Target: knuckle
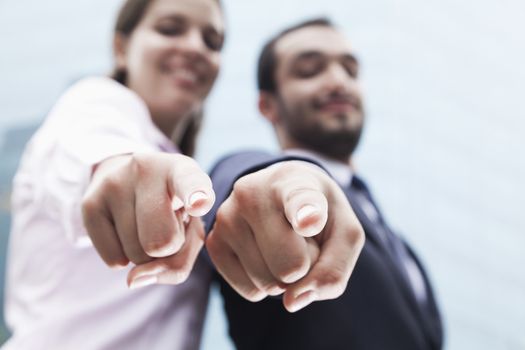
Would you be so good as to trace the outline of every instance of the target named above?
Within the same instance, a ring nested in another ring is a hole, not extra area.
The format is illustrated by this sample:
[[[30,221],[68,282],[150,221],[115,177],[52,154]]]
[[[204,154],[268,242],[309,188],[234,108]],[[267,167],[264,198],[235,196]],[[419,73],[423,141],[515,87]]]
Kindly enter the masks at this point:
[[[363,248],[366,238],[366,236],[364,230],[361,225],[358,223],[357,224],[351,227],[347,230],[347,238],[349,247],[353,248],[357,248],[359,251]]]
[[[305,161],[297,160],[293,160],[280,163],[280,165],[275,168],[275,172],[273,173],[273,177],[277,180],[290,174],[293,174],[297,176],[302,178],[307,177],[312,180],[322,172],[319,167],[311,163]]]
[[[242,296],[246,299],[251,302],[258,302],[265,298],[266,297],[266,293],[254,287],[246,287],[242,292]]]
[[[318,283],[320,287],[327,290],[327,297],[334,299],[342,295],[346,289],[347,281],[346,274],[341,269],[333,268],[326,271],[321,275]]]
[[[282,288],[274,281],[270,281],[272,282],[262,282],[261,285],[261,289],[268,295],[278,295],[282,293]]]
[[[227,226],[228,218],[228,211],[225,207],[224,205],[220,207],[216,214],[214,226],[219,227],[223,227]]]
[[[135,153],[131,155],[130,159],[129,166],[134,174],[139,177],[148,174],[151,167],[148,160],[147,156],[143,154],[139,153]]]
[[[301,164],[300,162],[294,161],[284,161],[286,162],[281,162],[278,164],[273,168],[274,170],[272,174],[272,178],[276,180],[277,180],[288,174],[295,172],[296,170],[300,168]]]
[[[126,255],[130,261],[134,263],[136,265],[140,265],[148,262],[153,261],[153,258],[147,255],[141,248],[137,247],[132,247],[134,248],[130,248],[126,249]]]
[[[241,199],[247,196],[252,188],[251,182],[250,179],[250,175],[239,178],[235,183],[234,182],[232,194],[237,198]]]
[[[182,154],[174,154],[173,157],[174,161],[180,163],[186,163],[190,165],[198,166],[198,163],[192,158]]]
[[[286,283],[292,283],[298,280],[307,274],[310,267],[309,259],[305,256],[299,256],[293,257],[287,256],[279,268],[278,275],[279,280]]]
[[[213,232],[211,233],[210,233],[206,239],[205,245],[208,252],[213,261],[214,260],[216,255],[219,250],[218,243],[216,237],[216,236]]]
[[[178,275],[178,278],[181,282],[186,280],[189,276],[191,272],[193,265],[190,261],[185,261],[179,265],[176,270],[176,274]]]
[[[234,254],[233,251],[234,248],[230,245],[234,239],[232,239],[232,235],[236,234],[236,231],[230,228],[229,219],[221,219],[221,221],[216,221],[211,231],[208,235],[206,239],[206,248],[212,259],[216,265],[221,263],[226,254],[230,253]]]
[[[121,178],[116,174],[112,173],[114,174],[107,175],[104,179],[102,183],[101,189],[103,193],[110,194],[119,194],[121,191],[123,186],[123,182]]]
[[[86,196],[82,199],[81,206],[82,213],[84,220],[87,220],[95,216],[99,208],[99,202],[92,196]]]
[[[355,241],[354,242],[359,248],[360,251],[362,249],[364,245],[366,240],[366,236],[364,230],[360,224],[359,227],[356,228],[354,233],[353,236],[355,237]]]
[[[213,236],[218,237],[225,239],[225,234],[227,233],[230,235],[234,233],[235,231],[233,227],[231,212],[228,208],[221,208],[217,211],[216,217],[213,228]]]
[[[189,177],[194,178],[195,176],[199,176],[208,177],[204,171],[203,172],[197,162],[193,159],[187,156],[180,154],[174,154],[171,162],[172,166],[172,172],[179,177]]]
[[[173,283],[181,283],[185,281],[189,276],[191,272],[193,266],[192,262],[187,259],[174,259],[164,264],[163,265],[163,269],[167,278]]]
[[[170,255],[174,253],[179,250],[182,245],[181,242],[184,238],[179,238],[177,234],[175,237],[170,237],[167,235],[162,235],[154,235],[149,237],[147,241],[143,245],[144,251],[149,255],[157,255],[159,254],[165,256]]]
[[[262,204],[260,200],[257,200],[258,196],[257,194],[260,190],[260,186],[258,186],[253,182],[249,176],[245,176],[235,182],[231,196],[232,198],[239,208],[246,211],[257,211]]]
[[[174,283],[178,284],[183,282],[187,280],[190,274],[191,268],[189,267],[184,267],[186,268],[182,268],[173,273],[173,277]]]

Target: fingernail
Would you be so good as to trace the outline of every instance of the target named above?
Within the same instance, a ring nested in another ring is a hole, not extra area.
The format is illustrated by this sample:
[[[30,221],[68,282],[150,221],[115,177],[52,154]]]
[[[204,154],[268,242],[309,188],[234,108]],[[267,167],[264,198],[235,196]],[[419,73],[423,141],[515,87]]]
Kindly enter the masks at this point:
[[[138,277],[131,281],[130,285],[129,286],[130,289],[136,289],[155,284],[158,282],[158,276],[156,275],[145,275],[147,276]]]
[[[181,199],[175,196],[172,200],[172,209],[173,211],[177,211],[184,206],[184,204]]]
[[[293,303],[289,308],[290,313],[291,312],[295,312],[300,310],[312,303],[312,302],[316,300],[317,297],[315,292],[313,291],[309,291],[304,293],[297,297]]]
[[[192,207],[196,204],[201,201],[207,200],[208,199],[208,195],[205,193],[201,191],[197,191],[199,192],[195,192],[189,197],[188,204],[191,208]]]
[[[307,204],[300,209],[299,209],[296,215],[296,219],[298,223],[302,222],[304,219],[317,212],[318,210],[315,206]]]
[[[268,295],[273,296],[277,296],[283,294],[285,291],[286,290],[280,287],[276,286],[277,287],[270,288],[267,293]]]
[[[305,276],[308,271],[304,268],[299,269],[301,270],[294,271],[288,274],[281,277],[281,281],[287,284],[290,284],[295,282]]]
[[[190,217],[188,213],[186,212],[184,212],[182,218],[184,225],[187,225],[189,223],[190,219]]]

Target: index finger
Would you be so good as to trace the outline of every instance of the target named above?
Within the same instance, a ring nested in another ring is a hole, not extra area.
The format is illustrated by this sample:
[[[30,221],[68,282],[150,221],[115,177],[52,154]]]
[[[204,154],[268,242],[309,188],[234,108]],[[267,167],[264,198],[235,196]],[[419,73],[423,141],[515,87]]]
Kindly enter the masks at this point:
[[[308,274],[302,279],[288,288],[283,299],[285,306],[291,311],[296,311],[292,305],[307,294],[309,301],[333,299],[339,297],[345,290],[349,279],[365,241],[364,231],[344,195],[341,193],[336,195],[333,206],[329,211],[330,218],[324,233],[325,237],[322,244],[319,258]]]
[[[276,164],[263,171],[270,172],[275,169],[273,176],[278,178],[272,185],[274,194],[284,212],[286,218],[296,233],[304,237],[311,237],[320,233],[326,224],[327,218],[328,203],[324,192],[328,184],[332,182],[328,175],[314,165],[303,161],[288,161]]]
[[[183,155],[175,155],[173,164],[170,173],[170,189],[175,196],[182,202],[187,213],[191,216],[203,216],[211,209],[215,201],[215,194],[213,190],[211,179],[199,166],[193,159]]]
[[[326,224],[328,204],[326,198],[317,185],[304,179],[298,179],[298,180],[284,187],[281,194],[282,205],[287,219],[294,230],[298,234],[305,237],[309,237],[314,236],[320,233]]]

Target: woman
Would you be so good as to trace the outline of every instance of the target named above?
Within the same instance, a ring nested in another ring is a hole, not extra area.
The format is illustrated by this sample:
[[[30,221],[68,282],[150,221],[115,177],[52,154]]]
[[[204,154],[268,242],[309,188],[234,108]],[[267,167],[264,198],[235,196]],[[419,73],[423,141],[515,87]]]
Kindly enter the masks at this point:
[[[119,13],[114,38],[115,70],[112,78],[95,77],[82,80],[69,89],[59,100],[41,127],[29,143],[14,181],[12,230],[8,266],[6,316],[14,336],[4,345],[6,349],[198,349],[208,292],[209,270],[199,263],[193,266],[202,244],[203,234],[199,217],[211,207],[214,197],[209,179],[190,158],[172,153],[192,154],[202,105],[218,74],[224,27],[222,10],[217,0],[127,0]],[[121,249],[121,254],[109,255],[105,248],[119,246],[138,236],[137,249]],[[116,270],[107,269],[96,250],[109,266],[126,266],[130,261],[140,266]],[[185,280],[185,284],[136,288],[157,283],[177,284]]]

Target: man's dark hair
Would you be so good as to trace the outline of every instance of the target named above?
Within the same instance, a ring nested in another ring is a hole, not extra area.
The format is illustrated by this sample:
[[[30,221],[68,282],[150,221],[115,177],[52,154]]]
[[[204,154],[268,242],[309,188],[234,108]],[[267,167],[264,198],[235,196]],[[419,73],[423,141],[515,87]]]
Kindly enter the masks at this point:
[[[301,22],[285,29],[270,39],[264,46],[260,54],[258,62],[257,81],[259,91],[272,92],[270,93],[276,92],[277,88],[275,80],[275,72],[277,65],[277,59],[275,53],[275,47],[277,42],[286,35],[297,30],[307,27],[314,26],[320,26],[334,28],[333,23],[328,18],[320,17]]]

